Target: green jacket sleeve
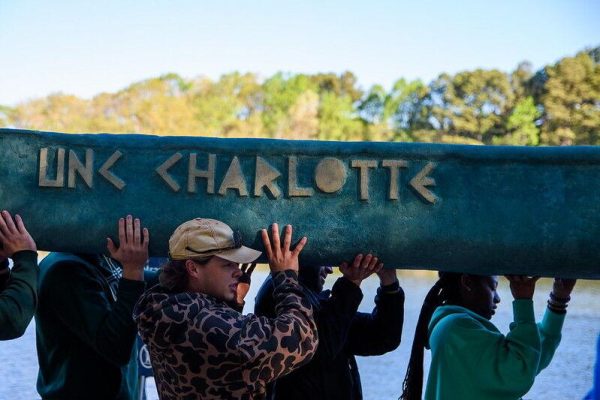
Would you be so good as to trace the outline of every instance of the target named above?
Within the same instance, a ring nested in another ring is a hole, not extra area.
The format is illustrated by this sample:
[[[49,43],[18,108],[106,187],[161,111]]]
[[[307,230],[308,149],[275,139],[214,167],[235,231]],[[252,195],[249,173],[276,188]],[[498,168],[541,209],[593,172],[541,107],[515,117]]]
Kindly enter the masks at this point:
[[[486,392],[501,393],[509,397],[518,398],[526,393],[531,387],[537,374],[540,358],[541,342],[534,316],[533,304],[532,300],[517,300],[513,302],[514,319],[510,331],[505,337],[491,323],[487,324],[463,313],[444,318],[436,329],[440,334],[431,336],[431,348],[435,346],[443,349],[447,365],[462,371],[461,380],[471,382],[472,386],[483,388]]]
[[[14,265],[4,288],[0,293],[0,340],[4,340],[13,339],[22,336],[30,322],[37,306],[37,281],[38,277],[37,254],[35,251],[26,250],[15,253],[13,256]]]
[[[116,302],[112,303],[106,293],[98,276],[91,268],[79,263],[69,262],[61,262],[54,266],[52,271],[47,274],[45,284],[47,292],[44,297],[52,302],[50,306],[55,309],[55,314],[70,331],[109,362],[119,366],[125,365],[129,362],[137,331],[132,315],[133,307],[145,289],[145,282],[120,279]]]
[[[549,365],[561,340],[561,333],[563,324],[565,319],[566,313],[561,314],[554,312],[547,308],[546,309],[542,322],[538,324],[541,340],[541,357],[538,372],[539,373]]]

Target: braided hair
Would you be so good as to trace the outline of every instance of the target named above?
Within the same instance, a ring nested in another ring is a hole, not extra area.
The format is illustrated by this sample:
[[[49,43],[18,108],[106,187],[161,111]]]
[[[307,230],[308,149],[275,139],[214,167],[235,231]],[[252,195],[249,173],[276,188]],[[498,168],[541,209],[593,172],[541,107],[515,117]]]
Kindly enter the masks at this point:
[[[430,290],[426,296],[420,312],[413,341],[409,363],[403,385],[403,391],[400,400],[420,400],[422,395],[423,377],[423,364],[425,347],[428,346],[428,326],[435,309],[440,306],[446,304],[458,304],[460,301],[460,281],[463,274],[448,272],[439,272],[439,279]]]

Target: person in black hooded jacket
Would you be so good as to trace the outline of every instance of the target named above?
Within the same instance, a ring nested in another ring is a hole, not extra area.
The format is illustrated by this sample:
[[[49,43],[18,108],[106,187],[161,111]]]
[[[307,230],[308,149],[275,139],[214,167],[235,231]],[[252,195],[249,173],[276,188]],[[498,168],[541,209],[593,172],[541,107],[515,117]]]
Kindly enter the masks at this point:
[[[362,400],[362,391],[359,373],[355,356],[368,356],[381,355],[397,348],[401,340],[404,310],[404,293],[398,282],[395,269],[385,269],[375,256],[358,254],[352,264],[342,263],[339,268],[343,276],[336,281],[332,289],[323,291],[323,286],[326,276],[332,272],[332,266],[316,267],[302,266],[299,271],[299,280],[313,307],[320,340],[315,356],[310,362],[290,374],[279,379],[269,388],[267,399],[275,400],[316,399],[330,400],[337,399]],[[375,300],[375,308],[370,314],[357,312],[358,308],[363,296],[359,283],[373,273],[379,275],[380,283]],[[271,316],[274,312],[272,293],[272,281],[268,278],[260,288],[255,301],[255,311],[256,315]]]

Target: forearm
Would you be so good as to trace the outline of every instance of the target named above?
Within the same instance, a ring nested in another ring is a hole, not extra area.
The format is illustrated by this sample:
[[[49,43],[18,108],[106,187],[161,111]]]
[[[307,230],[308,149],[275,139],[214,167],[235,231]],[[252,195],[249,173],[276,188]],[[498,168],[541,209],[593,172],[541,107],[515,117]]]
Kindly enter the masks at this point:
[[[371,314],[358,314],[352,328],[349,340],[349,347],[353,354],[360,355],[380,355],[393,350],[397,348],[401,341],[404,317],[404,305],[405,297],[404,292],[398,283],[387,285],[379,288],[375,300],[375,307]]]
[[[532,384],[534,379],[537,374],[537,369],[540,360],[542,344],[538,327],[535,321],[533,305],[533,301],[528,299],[518,299],[513,301],[513,321],[510,327],[510,331],[506,336],[503,343],[499,344],[498,353],[498,371],[510,376],[514,379],[518,375],[523,385]]]
[[[375,300],[376,308],[373,314],[377,332],[381,332],[381,346],[380,350],[384,352],[392,351],[398,347],[401,341],[404,318],[404,309],[405,295],[403,289],[396,283],[379,289]]]
[[[350,331],[356,314],[363,297],[362,292],[358,286],[344,277],[340,277],[333,286],[330,298],[322,303],[318,318],[320,329],[319,333],[320,343],[319,351],[324,352],[331,357],[335,357],[346,347]]]
[[[291,271],[273,273],[275,310],[276,317],[272,319],[250,315],[240,336],[240,343],[238,347],[249,370],[257,370],[258,374],[264,382],[269,382],[292,371],[310,360],[318,344],[317,333],[312,308],[306,299],[297,279],[297,274]],[[273,362],[281,367],[274,368]],[[258,353],[255,349],[262,349]]]
[[[296,325],[299,329],[294,332],[300,340],[309,342],[316,338],[316,333],[317,329],[314,318],[312,306],[311,306],[298,282],[298,278],[296,273],[292,271],[286,271],[273,274],[274,288],[273,296],[275,302],[276,326],[280,322],[287,322]]]
[[[21,336],[31,321],[37,305],[37,278],[38,274],[37,259],[37,252],[26,250],[15,253],[13,256],[14,265],[9,278],[4,289],[0,294],[0,340],[12,339]]]
[[[539,373],[549,365],[562,338],[562,329],[566,315],[566,313],[558,313],[547,308],[541,323],[538,325],[540,333],[541,345],[541,354],[538,372]]]

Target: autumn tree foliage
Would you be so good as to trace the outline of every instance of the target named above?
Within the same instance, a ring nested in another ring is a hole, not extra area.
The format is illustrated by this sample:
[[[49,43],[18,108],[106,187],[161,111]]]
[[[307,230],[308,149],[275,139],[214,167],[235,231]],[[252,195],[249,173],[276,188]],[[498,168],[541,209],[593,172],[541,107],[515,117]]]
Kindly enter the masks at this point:
[[[144,133],[163,135],[190,135],[228,137],[254,137],[354,141],[401,141],[509,145],[551,145],[600,144],[600,46],[559,60],[534,72],[528,62],[522,62],[511,73],[493,69],[479,69],[451,74],[443,73],[428,83],[399,78],[389,90],[378,84],[366,89],[359,86],[358,79],[352,72],[307,74],[279,73],[264,79],[252,73],[232,72],[214,80],[202,76],[188,80],[174,73],[134,83],[115,93],[102,93],[90,99],[84,99],[68,94],[56,93],[10,107],[0,105],[0,126],[66,132]]]

